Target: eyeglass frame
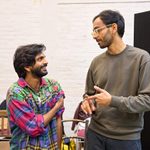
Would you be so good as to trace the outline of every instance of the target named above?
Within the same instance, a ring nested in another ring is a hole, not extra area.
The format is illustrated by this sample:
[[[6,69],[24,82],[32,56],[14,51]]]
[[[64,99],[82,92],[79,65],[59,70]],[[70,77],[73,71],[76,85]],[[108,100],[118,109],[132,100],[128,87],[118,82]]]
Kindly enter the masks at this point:
[[[98,34],[103,30],[106,28],[112,27],[112,24],[108,24],[108,25],[103,26],[99,28],[94,29],[92,33],[91,33],[93,37],[95,34]]]

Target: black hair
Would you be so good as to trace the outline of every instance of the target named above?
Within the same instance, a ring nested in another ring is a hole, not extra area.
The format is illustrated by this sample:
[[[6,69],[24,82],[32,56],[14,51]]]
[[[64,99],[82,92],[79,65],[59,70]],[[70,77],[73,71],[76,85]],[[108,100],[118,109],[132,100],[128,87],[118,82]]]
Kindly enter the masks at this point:
[[[93,18],[93,22],[99,17],[103,22],[105,25],[112,24],[112,23],[116,23],[118,27],[118,33],[120,37],[123,37],[125,28],[125,22],[123,16],[117,11],[109,10],[105,10],[101,12]]]
[[[28,45],[24,45],[17,48],[14,55],[13,62],[14,67],[16,72],[18,75],[18,77],[22,77],[25,78],[26,74],[26,72],[25,67],[34,65],[35,63],[35,58],[38,54],[42,53],[42,51],[46,50],[46,47],[42,44],[30,44]]]

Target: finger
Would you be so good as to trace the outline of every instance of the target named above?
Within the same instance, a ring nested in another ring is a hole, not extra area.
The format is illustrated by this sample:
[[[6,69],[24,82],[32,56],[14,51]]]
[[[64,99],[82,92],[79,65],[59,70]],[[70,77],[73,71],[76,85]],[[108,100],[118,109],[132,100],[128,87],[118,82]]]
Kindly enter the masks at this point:
[[[91,115],[92,114],[92,110],[90,105],[89,104],[87,105],[86,106],[87,113]]]
[[[82,110],[87,114],[92,114],[92,111],[88,101],[84,101],[81,106]]]
[[[86,93],[84,96],[84,98],[85,100],[88,96]]]
[[[87,114],[87,112],[84,107],[85,106],[81,105],[81,108],[84,113]]]
[[[92,111],[95,111],[96,109],[94,102],[94,100],[90,100],[90,104]]]
[[[59,104],[63,106],[64,104],[64,100],[65,99],[61,98],[60,99],[58,102]]]
[[[94,89],[99,93],[105,92],[106,91],[97,86],[94,86]]]
[[[65,101],[64,100],[62,97],[58,100],[61,102]]]
[[[97,98],[97,95],[92,95],[94,96],[90,96],[85,100],[91,101],[89,100],[93,100]]]

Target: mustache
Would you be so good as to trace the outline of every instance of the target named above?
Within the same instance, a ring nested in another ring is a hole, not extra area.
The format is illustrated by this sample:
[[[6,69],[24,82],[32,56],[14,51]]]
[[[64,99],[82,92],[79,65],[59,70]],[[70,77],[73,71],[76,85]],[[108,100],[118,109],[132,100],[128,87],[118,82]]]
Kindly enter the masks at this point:
[[[42,65],[41,68],[46,67],[47,67],[47,63],[46,63]]]

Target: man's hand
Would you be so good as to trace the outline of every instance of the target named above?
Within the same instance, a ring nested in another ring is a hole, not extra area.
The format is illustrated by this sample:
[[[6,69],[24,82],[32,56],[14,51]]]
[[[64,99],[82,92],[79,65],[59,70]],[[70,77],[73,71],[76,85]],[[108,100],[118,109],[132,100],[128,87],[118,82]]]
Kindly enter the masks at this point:
[[[111,103],[111,99],[112,97],[106,90],[102,89],[97,86],[94,86],[94,90],[95,89],[97,94],[93,95],[94,96],[90,96],[86,99],[89,100],[87,101],[94,100],[97,102],[95,103],[101,106],[107,106]]]
[[[91,115],[94,110],[95,112],[95,108],[96,109],[94,105],[93,100],[88,100],[88,97],[90,96],[86,95],[83,102],[82,101],[81,109],[85,112],[83,113],[90,114]]]
[[[57,110],[64,106],[64,99],[62,98],[58,101],[57,102],[55,105],[55,107]]]
[[[61,99],[57,101],[59,102],[56,102],[56,103],[52,109],[50,111],[43,115],[44,121],[44,125],[46,126],[52,119],[55,115],[58,110],[64,106],[64,99],[63,98],[59,98]]]

